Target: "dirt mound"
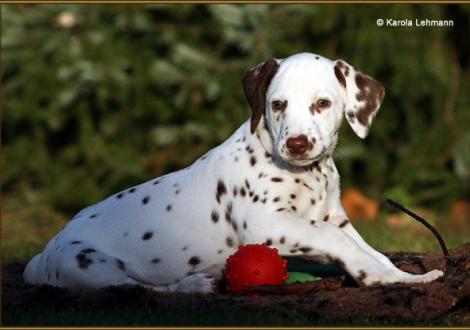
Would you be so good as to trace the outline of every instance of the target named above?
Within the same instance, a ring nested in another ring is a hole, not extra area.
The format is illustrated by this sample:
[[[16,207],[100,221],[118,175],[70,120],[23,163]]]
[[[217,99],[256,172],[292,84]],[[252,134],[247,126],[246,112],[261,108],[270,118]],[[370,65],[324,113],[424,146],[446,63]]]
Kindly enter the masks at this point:
[[[25,265],[17,263],[6,265],[3,269],[3,284],[2,297],[4,311],[22,308],[27,305],[46,306],[59,309],[79,305],[96,310],[111,304],[122,307],[137,302],[171,308],[176,305],[195,306],[206,306],[209,310],[221,306],[232,306],[254,312],[271,312],[273,308],[284,307],[289,310],[306,315],[311,319],[349,319],[358,316],[369,318],[401,320],[429,320],[452,314],[460,325],[470,324],[470,243],[449,251],[454,267],[448,267],[443,278],[427,284],[398,284],[382,286],[359,287],[343,276],[327,278],[319,281],[264,288],[265,293],[257,295],[247,294],[237,295],[221,291],[213,295],[200,295],[165,293],[159,293],[133,286],[110,287],[98,290],[72,290],[42,286],[33,286],[25,284],[20,277]],[[413,273],[421,273],[434,269],[446,269],[446,263],[441,253],[434,252],[425,254],[413,253],[391,253],[387,255],[400,269]],[[290,263],[307,264],[313,262],[305,258],[290,258]]]

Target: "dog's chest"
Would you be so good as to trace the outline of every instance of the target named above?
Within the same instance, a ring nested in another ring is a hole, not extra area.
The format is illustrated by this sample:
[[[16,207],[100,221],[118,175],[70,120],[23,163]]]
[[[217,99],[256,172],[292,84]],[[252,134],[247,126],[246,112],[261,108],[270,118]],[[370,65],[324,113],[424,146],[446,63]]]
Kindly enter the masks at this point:
[[[280,183],[271,181],[267,183],[273,196],[271,208],[274,208],[276,212],[288,211],[293,213],[302,218],[312,220],[321,220],[328,212],[328,207],[332,192],[338,183],[333,176],[334,172],[328,173],[324,168],[320,167],[307,172],[299,174],[280,172],[275,175],[284,180]]]
[[[290,171],[274,164],[272,155],[263,148],[257,141],[249,140],[244,141],[242,137],[234,140],[219,152],[225,155],[226,164],[217,163],[230,171],[225,173],[225,181],[227,190],[233,195],[233,200],[242,204],[239,209],[248,210],[253,206],[260,212],[291,212],[302,218],[320,220],[328,213],[329,200],[333,192],[337,189],[339,184],[337,171],[331,158],[324,159],[304,171]]]

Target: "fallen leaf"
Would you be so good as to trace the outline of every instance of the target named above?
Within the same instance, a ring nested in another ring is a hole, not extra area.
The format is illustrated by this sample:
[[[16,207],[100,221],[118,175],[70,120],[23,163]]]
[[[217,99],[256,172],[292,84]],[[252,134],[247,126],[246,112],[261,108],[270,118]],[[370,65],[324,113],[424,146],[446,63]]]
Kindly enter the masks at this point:
[[[456,221],[463,222],[470,221],[470,202],[463,200],[458,200],[452,204],[452,216]]]
[[[351,219],[360,220],[373,220],[377,219],[379,212],[379,203],[372,199],[366,197],[358,188],[352,188],[345,191],[342,196],[342,203],[345,210],[348,215]]]

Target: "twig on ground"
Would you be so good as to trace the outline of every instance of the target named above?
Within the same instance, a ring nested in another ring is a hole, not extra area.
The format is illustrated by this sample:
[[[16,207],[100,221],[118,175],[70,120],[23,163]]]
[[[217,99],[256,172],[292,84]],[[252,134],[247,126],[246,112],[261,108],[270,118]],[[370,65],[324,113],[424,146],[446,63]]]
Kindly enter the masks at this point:
[[[428,222],[423,218],[419,216],[410,210],[406,208],[397,202],[391,199],[387,198],[386,201],[388,204],[396,208],[410,216],[421,223],[427,228],[431,231],[438,241],[443,252],[444,256],[446,260],[447,266],[452,267],[453,264],[449,254],[445,243],[438,231]]]

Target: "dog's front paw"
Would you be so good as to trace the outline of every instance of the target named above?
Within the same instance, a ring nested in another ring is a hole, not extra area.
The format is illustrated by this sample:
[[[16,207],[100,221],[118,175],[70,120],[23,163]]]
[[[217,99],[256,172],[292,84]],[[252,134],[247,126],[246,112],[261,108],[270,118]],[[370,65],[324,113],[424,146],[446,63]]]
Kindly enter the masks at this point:
[[[408,283],[425,283],[433,281],[439,278],[445,274],[441,271],[436,269],[422,275],[412,275],[413,277],[411,280],[407,281],[404,282]]]
[[[420,275],[416,275],[407,273],[400,270],[395,271],[391,270],[387,270],[379,273],[380,274],[366,274],[369,276],[365,276],[365,273],[361,273],[359,277],[357,278],[358,282],[364,285],[380,285],[396,283],[427,283],[435,280],[444,275],[443,271],[437,270],[433,270],[427,273]]]
[[[419,275],[410,274],[402,271],[398,272],[388,272],[380,275],[376,278],[370,277],[363,284],[369,285],[380,284],[403,283],[425,283],[432,282],[440,277],[445,274],[437,268],[425,274]]]

